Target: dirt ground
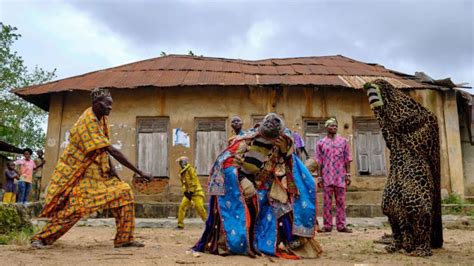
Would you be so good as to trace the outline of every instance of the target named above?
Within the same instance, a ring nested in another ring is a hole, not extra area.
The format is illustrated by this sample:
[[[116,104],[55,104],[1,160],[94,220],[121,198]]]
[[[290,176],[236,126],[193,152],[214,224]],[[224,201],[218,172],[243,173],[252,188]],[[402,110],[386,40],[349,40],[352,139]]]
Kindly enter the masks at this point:
[[[199,257],[187,251],[200,236],[202,229],[193,228],[180,231],[164,228],[150,229],[152,228],[137,229],[136,234],[138,240],[146,244],[145,248],[114,249],[112,243],[115,228],[105,227],[80,227],[76,226],[61,239],[48,249],[40,250],[34,250],[27,246],[0,246],[0,265],[124,265],[161,265],[184,264],[243,265],[249,264],[261,265],[280,264],[303,265],[330,265],[379,264],[383,265],[396,264],[409,264],[413,265],[426,264],[474,264],[474,231],[451,229],[445,230],[445,248],[435,250],[433,257],[423,258],[410,257],[400,253],[394,254],[387,254],[381,244],[373,244],[374,240],[389,232],[388,229],[357,229],[351,234],[340,233],[336,232],[320,234],[316,236],[324,248],[325,254],[318,259],[293,261],[267,257],[262,257],[254,259],[243,256],[234,256],[224,257],[198,253]]]

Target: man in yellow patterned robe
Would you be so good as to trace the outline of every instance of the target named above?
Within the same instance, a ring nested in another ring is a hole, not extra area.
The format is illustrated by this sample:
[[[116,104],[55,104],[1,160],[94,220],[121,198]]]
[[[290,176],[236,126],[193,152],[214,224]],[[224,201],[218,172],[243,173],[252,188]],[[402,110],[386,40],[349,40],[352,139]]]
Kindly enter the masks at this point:
[[[126,183],[120,180],[110,162],[109,154],[119,162],[139,175],[139,177],[149,181],[152,176],[139,170],[117,149],[112,146],[110,141],[107,117],[111,113],[113,100],[108,90],[96,89],[92,91],[92,107],[85,110],[70,131],[69,142],[59,160],[57,164],[52,178],[48,187],[44,206],[40,216],[51,218],[41,231],[32,238],[32,246],[36,248],[42,248],[53,243],[68,231],[81,217],[103,209],[111,209],[116,221],[117,232],[114,241],[114,247],[141,247],[145,245],[134,240],[133,234],[135,225],[134,197],[131,187]]]

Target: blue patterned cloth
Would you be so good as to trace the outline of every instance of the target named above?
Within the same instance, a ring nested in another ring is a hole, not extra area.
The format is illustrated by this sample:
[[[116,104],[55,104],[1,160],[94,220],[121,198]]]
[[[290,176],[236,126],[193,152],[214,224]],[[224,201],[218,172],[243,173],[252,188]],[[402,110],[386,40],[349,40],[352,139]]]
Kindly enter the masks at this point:
[[[245,212],[247,206],[241,191],[236,167],[228,167],[224,169],[220,169],[223,176],[225,191],[224,195],[217,195],[211,196],[209,215],[203,235],[193,249],[197,251],[209,251],[210,246],[216,247],[220,232],[217,228],[221,225],[225,235],[227,249],[233,254],[248,254],[250,243],[249,234],[255,234],[255,239],[253,245],[259,251],[274,257],[277,253],[278,241],[280,236],[286,237],[287,241],[294,240],[297,236],[306,237],[313,237],[315,232],[316,210],[316,189],[313,177],[297,156],[293,155],[293,173],[296,185],[299,193],[288,206],[281,204],[275,204],[268,198],[270,190],[257,190],[258,215],[255,220],[255,232],[248,232]],[[213,252],[218,255],[217,247]]]

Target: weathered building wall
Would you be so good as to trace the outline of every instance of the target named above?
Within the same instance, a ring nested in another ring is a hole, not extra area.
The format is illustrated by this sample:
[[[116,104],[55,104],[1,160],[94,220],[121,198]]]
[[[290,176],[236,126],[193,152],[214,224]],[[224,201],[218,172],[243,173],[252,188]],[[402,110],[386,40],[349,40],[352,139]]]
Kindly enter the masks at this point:
[[[465,197],[470,198],[474,198],[474,145],[471,144],[469,136],[468,127],[472,127],[472,125],[466,123],[465,117],[461,117],[459,121],[460,121],[460,127],[461,143],[463,163],[464,181]]]
[[[469,141],[462,140],[462,145],[463,167],[464,174],[465,196],[465,197],[474,198],[474,146],[469,143]]]
[[[463,197],[464,194],[464,183],[463,166],[461,144],[459,129],[459,122],[455,91],[415,90],[409,93],[416,100],[421,103],[436,115],[438,119],[440,138],[441,179],[441,186],[451,192],[455,192]]]
[[[353,138],[353,125],[354,117],[373,117],[364,91],[338,88],[288,88],[234,87],[230,88],[216,87],[212,88],[188,87],[161,89],[147,88],[128,90],[112,90],[114,101],[113,110],[109,118],[112,142],[135,164],[137,159],[137,117],[148,116],[166,117],[169,119],[168,136],[169,157],[168,164],[169,186],[160,195],[146,195],[138,193],[138,200],[161,201],[174,201],[180,197],[180,182],[176,175],[179,169],[175,159],[185,154],[194,163],[196,134],[196,118],[227,118],[226,126],[228,137],[232,135],[228,119],[234,115],[239,115],[243,120],[245,129],[252,126],[253,116],[274,112],[283,114],[288,127],[303,134],[303,118],[320,118],[334,116],[339,120],[339,133],[351,140],[354,160],[350,168],[354,178],[352,189],[361,190],[380,190],[385,182],[385,177],[358,177],[355,173],[355,156]],[[47,163],[44,170],[43,187],[49,181],[56,162],[64,147],[66,133],[85,109],[91,105],[88,92],[68,92],[61,94],[53,94],[51,100],[45,156]],[[418,100],[432,107],[437,114],[443,114],[443,104],[442,95],[435,91],[429,98],[421,92],[416,92]],[[172,128],[180,128],[190,136],[190,148],[179,146],[172,146]],[[443,187],[450,189],[449,172],[447,163],[442,163]],[[131,182],[132,173],[128,169],[122,168],[118,172],[124,181]],[[442,135],[442,158],[448,158],[447,137]],[[206,177],[202,175],[201,182],[206,187]],[[445,132],[444,126],[440,122],[441,132]],[[388,167],[388,153],[385,157],[387,161],[386,169]]]

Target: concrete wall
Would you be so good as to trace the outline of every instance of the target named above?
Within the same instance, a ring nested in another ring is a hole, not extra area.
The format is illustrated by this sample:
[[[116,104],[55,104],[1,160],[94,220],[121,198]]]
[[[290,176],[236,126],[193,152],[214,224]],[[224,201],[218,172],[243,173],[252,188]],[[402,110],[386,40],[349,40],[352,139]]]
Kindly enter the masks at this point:
[[[462,157],[461,142],[460,137],[458,112],[455,91],[421,90],[412,90],[409,94],[416,100],[421,103],[431,111],[438,117],[438,121],[440,138],[441,179],[441,186],[451,192],[455,192],[464,197],[464,177]]]
[[[195,132],[195,118],[204,117],[227,117],[227,131],[230,138],[232,134],[228,119],[234,115],[239,115],[243,119],[244,127],[251,127],[252,115],[264,115],[269,112],[284,114],[286,126],[303,134],[303,118],[336,116],[340,122],[339,133],[352,141],[353,133],[353,117],[366,116],[374,116],[369,107],[365,93],[361,90],[356,90],[337,88],[282,88],[278,89],[253,87],[211,88],[195,87],[191,88],[175,88],[161,89],[147,88],[128,90],[112,90],[114,101],[113,110],[109,118],[112,142],[116,144],[120,143],[122,151],[132,162],[136,163],[136,116],[161,116],[169,118],[169,185],[160,195],[145,195],[138,193],[138,200],[159,201],[174,201],[180,197],[180,184],[177,178],[178,166],[175,161],[179,156],[186,155],[194,162]],[[47,184],[54,169],[54,165],[62,151],[66,133],[85,109],[90,106],[89,94],[85,92],[67,92],[59,94],[53,94],[51,98],[45,158],[47,163],[44,169],[43,187]],[[448,135],[453,133],[451,129],[447,132],[444,126],[445,116],[455,115],[451,112],[442,112],[445,107],[443,93],[432,91],[417,91],[413,94],[416,99],[432,108],[440,119],[440,127],[442,148],[442,159],[458,154],[456,152],[449,154],[447,147]],[[355,160],[351,167],[354,179],[352,188],[356,190],[380,190],[384,185],[385,177],[355,177]],[[171,146],[171,129],[180,127],[190,135],[191,147]],[[449,170],[448,163],[442,163],[442,185],[449,190],[453,185],[449,178],[453,171]],[[130,182],[132,174],[127,168],[118,172],[124,181]],[[202,177],[202,184],[206,186],[206,177]],[[354,147],[352,149],[355,158]]]
[[[466,123],[465,117],[460,117],[459,122],[460,120],[460,134],[461,138],[462,158],[463,167],[464,175],[464,185],[465,197],[470,198],[474,198],[474,146],[470,142],[468,129],[471,125]]]

